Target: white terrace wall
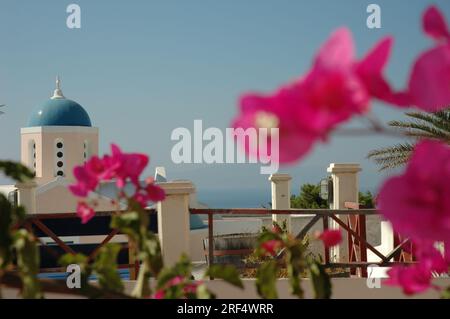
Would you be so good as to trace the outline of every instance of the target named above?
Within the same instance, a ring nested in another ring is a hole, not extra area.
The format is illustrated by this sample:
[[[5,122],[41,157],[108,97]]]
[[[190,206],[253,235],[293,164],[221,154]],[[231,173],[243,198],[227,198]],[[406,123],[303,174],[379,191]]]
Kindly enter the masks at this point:
[[[194,185],[188,181],[174,181],[158,184],[166,191],[166,199],[157,205],[158,221],[158,235],[160,240],[164,261],[166,265],[173,265],[178,261],[181,254],[191,255],[190,246],[190,228],[189,195],[195,191]]]
[[[333,292],[332,299],[439,299],[439,293],[435,290],[431,289],[427,292],[410,297],[405,296],[400,288],[386,286],[382,284],[380,288],[368,288],[366,278],[332,278],[332,282]],[[243,281],[244,289],[237,288],[221,280],[205,280],[205,283],[210,290],[216,294],[219,299],[255,299],[259,298],[255,287],[255,280],[249,279]],[[278,294],[280,299],[291,299],[295,298],[290,294],[290,289],[288,281],[284,279],[279,279],[276,284]],[[9,299],[13,299],[20,298],[18,289],[3,288],[2,293],[4,298]],[[313,292],[311,288],[311,284],[308,279],[304,279],[302,285],[307,299],[313,298]],[[46,299],[80,298],[79,296],[58,294],[54,293],[49,293],[45,294]],[[445,287],[450,285],[450,278],[439,278],[434,280],[438,286]],[[127,280],[124,284],[126,293],[131,293],[136,282]]]

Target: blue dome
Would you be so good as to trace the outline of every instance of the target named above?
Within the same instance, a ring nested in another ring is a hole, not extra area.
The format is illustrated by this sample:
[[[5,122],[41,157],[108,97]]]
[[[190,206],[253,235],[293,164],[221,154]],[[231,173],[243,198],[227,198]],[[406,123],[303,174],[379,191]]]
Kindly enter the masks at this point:
[[[34,110],[29,119],[28,125],[29,127],[44,126],[78,126],[91,127],[91,121],[88,114],[82,106],[71,100],[63,98],[54,98],[56,99],[51,99],[45,102]]]

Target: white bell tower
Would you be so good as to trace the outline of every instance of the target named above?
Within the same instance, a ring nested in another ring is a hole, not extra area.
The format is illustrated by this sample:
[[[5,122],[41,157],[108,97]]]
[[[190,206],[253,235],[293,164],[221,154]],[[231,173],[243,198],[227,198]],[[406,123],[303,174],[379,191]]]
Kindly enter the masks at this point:
[[[65,97],[61,89],[61,82],[57,76],[55,90],[51,98],[35,109],[30,118],[28,126],[21,129],[21,161],[36,173],[36,180],[38,184],[43,184],[60,177],[73,180],[73,167],[83,164],[90,157],[98,154],[98,128],[92,127],[89,116],[81,105]]]

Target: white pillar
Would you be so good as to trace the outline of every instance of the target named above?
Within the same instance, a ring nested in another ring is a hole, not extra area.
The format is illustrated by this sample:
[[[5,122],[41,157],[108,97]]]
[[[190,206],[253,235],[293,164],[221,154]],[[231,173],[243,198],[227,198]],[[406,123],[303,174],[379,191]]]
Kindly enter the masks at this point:
[[[271,182],[271,191],[272,205],[272,209],[287,210],[291,208],[290,202],[291,192],[291,176],[287,174],[273,174],[268,178]],[[273,214],[271,219],[281,225],[285,220],[286,222],[288,232],[292,232],[291,223],[291,216],[283,214],[284,215]]]
[[[158,221],[158,234],[161,246],[164,261],[167,266],[173,266],[179,259],[182,253],[189,255],[190,249],[190,223],[189,200],[189,195],[195,191],[194,185],[189,181],[172,181],[174,182],[157,183],[166,191],[166,199],[157,205]]]
[[[358,174],[361,170],[360,165],[355,163],[344,163],[340,164],[336,163],[331,163],[327,170],[331,175],[333,183],[333,201],[330,208],[333,209],[345,209],[345,202],[351,202],[358,203],[359,193],[359,181]],[[344,234],[348,235],[346,231],[342,229],[343,239],[342,244],[331,250],[331,258],[335,257],[336,260],[343,262],[348,261],[348,237]],[[346,223],[347,221],[347,215],[338,216],[336,216]],[[329,224],[334,228],[340,228],[334,221]]]
[[[18,195],[18,205],[19,205],[25,208],[27,214],[32,214],[36,213],[36,189],[37,185],[36,182],[32,181],[28,181],[22,183],[20,182],[15,185],[16,189],[17,187]]]

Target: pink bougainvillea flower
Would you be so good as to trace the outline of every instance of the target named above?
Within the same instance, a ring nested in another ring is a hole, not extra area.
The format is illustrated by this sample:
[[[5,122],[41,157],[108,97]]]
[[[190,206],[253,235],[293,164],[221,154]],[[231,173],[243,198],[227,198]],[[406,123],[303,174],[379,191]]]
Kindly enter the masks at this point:
[[[164,190],[160,187],[156,185],[147,185],[147,187],[138,191],[133,195],[133,199],[139,203],[143,208],[147,207],[149,202],[153,202],[155,203],[161,201],[165,199],[165,194]]]
[[[162,201],[165,199],[165,191],[159,186],[152,182],[153,183],[148,183],[145,189],[147,196],[148,200],[153,202],[157,202]]]
[[[385,78],[383,74],[384,69],[389,59],[392,48],[393,41],[393,37],[386,37],[377,43],[373,49],[360,61],[356,63],[355,70],[361,80],[364,84],[370,96],[394,105],[404,107],[409,106],[411,103],[409,95],[404,92],[394,92],[391,86]]]
[[[74,175],[77,181],[75,185],[70,185],[70,190],[77,196],[82,197],[86,197],[90,191],[94,191],[98,185],[100,181],[112,180],[115,177],[117,186],[122,189],[125,185],[127,180],[130,180],[136,187],[140,187],[139,182],[139,178],[148,163],[149,158],[145,154],[129,153],[123,153],[117,145],[113,144],[111,146],[112,156],[106,155],[102,158],[95,156],[91,158],[82,166],[75,167],[74,171]],[[160,197],[160,191],[159,195],[155,195]]]
[[[450,146],[437,141],[423,140],[417,144],[404,173],[391,178],[384,183],[378,196],[378,206],[381,213],[392,223],[395,230],[405,236],[412,238],[414,242],[414,253],[419,263],[413,266],[393,268],[389,273],[390,277],[388,284],[402,286],[405,293],[410,294],[421,292],[431,287],[432,273],[446,273],[450,261],[447,255],[443,256],[433,245],[434,242],[444,242],[446,248],[450,243],[450,198],[447,191],[446,181],[450,178]]]
[[[111,162],[117,165],[115,172],[116,183],[119,188],[124,188],[127,179],[130,179],[133,184],[137,186],[139,185],[139,177],[147,165],[149,160],[148,156],[144,154],[134,153],[123,153],[117,145],[113,144],[111,145],[112,157]]]
[[[444,253],[444,258],[448,266],[449,265],[450,267],[450,243],[448,242],[446,243],[444,243],[444,250],[443,255]]]
[[[281,234],[283,231],[279,225],[277,224],[273,224],[275,225],[272,225],[271,231],[276,234]]]
[[[403,235],[419,241],[427,240],[432,242],[441,241],[450,243],[450,197],[448,193],[448,180],[450,180],[450,146],[436,141],[425,140],[418,143],[403,174],[388,179],[381,188],[378,197],[378,206],[380,211],[393,225],[394,229]]]
[[[76,196],[86,198],[90,192],[95,191],[100,182],[116,179],[116,185],[121,190],[129,180],[135,185],[135,190],[134,194],[130,196],[144,208],[150,201],[154,202],[161,201],[165,198],[164,190],[155,184],[153,179],[147,179],[145,186],[142,186],[139,180],[140,176],[148,163],[148,158],[145,154],[129,153],[123,153],[117,145],[112,144],[111,149],[112,155],[106,155],[101,158],[97,156],[93,156],[83,165],[74,168],[74,176],[76,180],[75,184],[69,186],[70,191]],[[89,216],[93,213],[87,210],[87,205],[83,203],[79,205],[80,216]],[[86,217],[82,220],[85,222],[91,218]],[[126,196],[124,192],[120,192],[120,196]]]
[[[92,156],[85,164],[86,170],[96,177],[99,181],[104,180],[109,180],[115,176],[115,171],[118,167],[118,163],[114,162],[109,155],[105,155],[102,159],[97,156]]]
[[[325,231],[319,234],[318,237],[323,243],[326,248],[338,245],[342,240],[342,235],[340,230],[325,230]]]
[[[275,256],[276,255],[278,250],[281,246],[281,242],[279,240],[275,240],[268,240],[261,244],[261,247],[265,253]]]
[[[191,282],[193,283],[189,283],[184,286],[183,291],[186,294],[196,294],[198,287],[201,283],[202,282]]]
[[[87,168],[86,164],[83,166],[79,166],[75,167],[73,172],[76,179],[77,183],[69,186],[69,188],[73,194],[79,197],[86,197],[90,192],[95,190],[98,185],[99,181],[96,175],[91,172]]]
[[[89,206],[85,203],[83,202],[79,202],[77,205],[77,214],[79,218],[81,218],[82,225],[83,224],[85,224],[95,216],[95,211]]]
[[[365,114],[370,108],[370,98],[374,97],[398,104],[407,104],[406,95],[393,92],[382,74],[385,65],[389,57],[392,40],[388,38],[381,41],[375,47],[361,62],[355,59],[354,45],[350,31],[344,27],[334,32],[321,48],[314,60],[313,67],[305,76],[291,84],[283,86],[273,94],[265,95],[252,93],[243,96],[240,100],[240,115],[234,120],[233,128],[278,128],[279,148],[279,163],[289,163],[298,160],[307,155],[317,141],[326,140],[330,132],[339,125],[349,120],[352,116]],[[259,155],[256,147],[250,148],[247,143],[245,150],[250,155]]]
[[[165,298],[165,294],[164,290],[160,289],[161,290],[158,290],[154,293],[153,298],[154,299],[159,299],[157,300],[163,299]]]
[[[148,178],[146,181],[146,186],[144,187],[138,186],[136,191],[133,197],[143,208],[147,207],[149,201],[150,202],[157,202],[161,201],[165,199],[165,191],[159,186],[155,184],[153,178]]]
[[[325,45],[328,49],[318,56],[315,63],[316,67],[304,79],[282,87],[271,95],[253,94],[244,95],[240,101],[241,114],[234,120],[233,127],[246,129],[251,128],[279,129],[277,136],[270,136],[267,147],[270,151],[274,137],[279,141],[279,163],[290,163],[300,159],[310,151],[317,140],[324,139],[331,128],[341,120],[349,119],[347,108],[342,116],[341,110],[332,110],[341,103],[353,103],[353,99],[339,90],[343,88],[352,91],[352,86],[341,73],[340,69],[336,71],[328,67],[333,64],[332,60],[341,61],[336,57],[341,49],[340,39],[334,36]],[[249,155],[258,155],[259,148],[250,146],[247,142],[245,150]],[[325,57],[328,53],[330,62]],[[341,45],[345,47],[346,43]]]
[[[176,276],[174,277],[168,281],[166,285],[167,287],[171,287],[179,285],[184,282],[185,278],[182,276]]]
[[[108,180],[115,176],[115,170],[118,166],[117,163],[112,162],[110,156],[105,156],[102,160],[97,156],[93,156],[82,166],[78,166],[74,168],[74,175],[77,181],[77,183],[68,187],[73,194],[79,197],[85,197],[92,191],[96,189],[100,181],[104,180]]]
[[[188,298],[189,296],[188,295],[196,294],[198,287],[203,283],[200,281],[187,281],[185,277],[181,276],[176,276],[167,281],[166,284],[161,289],[157,290],[153,296],[151,297],[154,299],[162,299],[166,298],[166,293],[170,288],[175,287],[177,286],[181,288],[183,293],[183,298]]]
[[[332,102],[323,103],[323,105],[328,105],[338,112],[341,117],[337,119],[337,123],[347,120],[351,116],[357,114],[363,114],[370,109],[369,98],[376,98],[395,105],[404,107],[410,105],[410,99],[408,94],[404,92],[394,92],[383,73],[390,57],[393,41],[393,37],[386,37],[381,40],[359,61],[356,60],[353,40],[350,31],[344,27],[334,32],[330,38],[320,51],[316,59],[312,72],[327,70],[336,77],[336,71],[342,79],[341,89],[336,85],[327,88],[322,87],[321,99],[327,99]],[[322,73],[320,77],[324,77]]]
[[[145,193],[140,192],[136,192],[133,196],[133,199],[143,208],[147,208],[149,200],[148,199]]]
[[[408,266],[410,267],[402,266],[396,266],[392,268],[388,271],[389,278],[384,281],[385,285],[398,286],[403,287],[403,292],[407,295],[411,295],[423,292],[427,290],[431,287],[431,283],[432,275],[429,269],[421,265]]]
[[[431,5],[426,11],[423,16],[423,28],[425,33],[431,37],[438,41],[442,40],[446,41],[450,41],[450,33],[446,22],[444,17],[437,7]]]
[[[232,125],[235,129],[242,128],[244,131],[250,128],[267,129],[267,151],[272,150],[273,144],[278,142],[279,154],[271,154],[271,152],[266,153],[270,156],[276,155],[280,163],[291,163],[301,158],[308,153],[317,137],[312,133],[301,127],[294,116],[298,94],[292,86],[283,87],[272,95],[248,94],[242,97],[240,101],[241,114],[235,119]],[[259,153],[260,149],[251,141],[245,140],[243,145],[247,154],[259,158],[261,154]],[[278,129],[278,134],[271,135],[272,129]]]
[[[389,278],[384,282],[388,285],[402,287],[405,294],[410,295],[420,293],[432,288],[438,289],[439,287],[432,285],[433,273],[441,274],[447,272],[448,266],[442,254],[435,248],[431,242],[424,242],[420,243],[417,243],[417,257],[420,261],[418,263],[411,266],[395,266],[388,271]]]
[[[447,108],[450,104],[450,34],[445,19],[436,7],[432,6],[425,11],[423,19],[423,27],[426,34],[438,41],[436,47],[428,50],[421,54],[415,62],[410,76],[408,90],[413,104],[419,108],[429,112],[435,112]]]
[[[307,130],[314,134],[319,139],[326,139],[328,135],[336,126],[349,120],[354,115],[363,114],[369,110],[369,96],[363,84],[355,74],[351,73],[343,72],[339,70],[327,71],[317,69],[308,74],[301,82],[297,88],[299,92],[300,102],[295,114],[299,123]]]
[[[354,45],[350,31],[344,27],[334,32],[322,47],[315,58],[312,69],[291,88],[296,91],[293,97],[297,100],[290,104],[295,104],[295,117],[300,126],[320,138],[325,139],[330,131],[340,124],[350,119],[353,115],[362,114],[368,111],[370,97],[364,83],[353,69],[356,62],[354,49]]]
[[[330,39],[323,47],[319,53],[315,63],[315,69],[339,70],[345,74],[350,88],[352,83],[356,83],[352,90],[343,86],[344,90],[340,93],[347,95],[347,104],[341,103],[342,106],[347,105],[347,110],[351,112],[350,115],[365,113],[369,108],[369,98],[376,98],[395,105],[404,107],[410,105],[410,99],[407,93],[401,92],[394,92],[390,85],[383,74],[385,68],[389,60],[392,48],[393,41],[393,37],[386,37],[376,43],[374,47],[359,61],[356,60],[355,55],[354,43],[350,31],[345,28],[341,28],[334,32]]]
[[[431,242],[425,246],[419,245],[417,257],[422,265],[427,268],[431,271],[437,273],[444,273],[448,271],[448,264],[444,257],[442,253],[435,248]]]
[[[414,104],[421,109],[430,112],[435,112],[447,108],[450,104],[450,44],[445,44],[429,50],[420,55],[413,67],[412,73],[409,82],[409,93]]]

